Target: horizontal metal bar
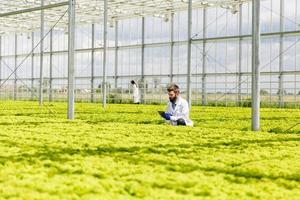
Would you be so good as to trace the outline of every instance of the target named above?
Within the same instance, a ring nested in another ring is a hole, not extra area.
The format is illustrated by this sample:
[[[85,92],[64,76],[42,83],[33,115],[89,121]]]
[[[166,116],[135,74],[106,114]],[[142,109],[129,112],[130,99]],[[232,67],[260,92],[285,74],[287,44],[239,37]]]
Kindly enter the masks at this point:
[[[225,37],[207,38],[205,39],[206,41],[229,40],[238,40],[239,38],[243,38],[252,37],[249,35],[244,35],[240,36],[231,36]],[[292,31],[280,33],[281,32],[271,33],[266,33],[261,35],[265,37],[272,36],[279,36],[284,33],[284,36],[288,36],[295,35],[300,36],[300,30],[298,31]],[[171,42],[160,42],[158,43],[151,43],[153,44],[148,43],[145,44],[145,48],[156,47],[161,47],[168,46],[172,44]],[[117,46],[118,50],[129,49],[135,49],[140,48],[143,46],[140,44],[136,44],[134,45],[129,45]],[[83,49],[77,49],[74,51],[79,52],[88,52],[94,50],[91,48],[85,48]],[[172,43],[175,45],[183,45],[187,44],[187,41],[177,41]],[[54,51],[51,53],[56,54],[60,54],[67,53],[67,50],[57,50],[59,51]],[[193,44],[204,41],[203,40],[203,39],[193,39]],[[3,55],[0,57],[5,58],[13,57],[16,55]],[[101,47],[97,47],[99,48],[94,48],[95,51],[101,51],[104,49]],[[27,54],[23,53],[25,54],[18,54],[18,57],[26,56]],[[109,50],[115,50],[115,47],[108,47]],[[39,53],[34,53],[35,57],[39,55]],[[49,54],[49,52],[45,50],[45,54]]]
[[[31,8],[19,10],[5,13],[0,13],[0,17],[5,17],[15,15],[31,12],[43,10],[59,7],[63,6],[67,6],[69,2],[67,1],[65,2],[64,2],[42,6]]]
[[[194,42],[201,42],[205,40],[205,41],[209,41],[226,40],[233,40],[242,38],[249,38],[249,39],[253,36],[249,34],[247,35],[236,35],[220,37],[208,37],[205,39],[202,38],[196,39],[191,40]],[[296,30],[298,31],[290,31],[282,32],[278,32],[262,33],[261,36],[264,37],[276,36],[285,35],[287,36],[300,34],[300,30]]]
[[[278,74],[287,75],[300,75],[300,71],[285,71],[281,72],[261,72],[262,77],[263,76],[270,75],[280,75]],[[204,75],[213,77],[216,76],[237,76],[240,74],[238,73],[207,73]],[[168,74],[162,74],[154,75],[156,74],[152,75],[145,75],[145,78],[158,78],[156,77],[164,78],[168,78],[171,76]],[[138,77],[136,78],[140,78],[140,75],[119,75],[117,78],[129,78],[127,79]],[[67,80],[67,77],[52,77],[52,80]],[[39,80],[38,76],[37,78],[20,78],[17,80]],[[186,77],[186,74],[173,74],[173,77]],[[241,75],[244,76],[250,76],[252,75],[251,72],[242,72]],[[92,78],[88,76],[84,76],[86,77],[74,77],[77,79],[85,79],[89,80]],[[202,73],[198,73],[196,74],[192,74],[192,77],[202,77]],[[102,79],[102,76],[94,76],[94,79]],[[106,76],[109,78],[116,78],[115,76]],[[44,77],[44,79],[49,79],[49,77]],[[275,81],[271,81],[269,82],[273,82]],[[286,81],[284,82],[288,82],[290,81]],[[250,78],[249,81],[251,81]],[[264,83],[264,81],[261,82]],[[1,82],[1,78],[0,80]]]

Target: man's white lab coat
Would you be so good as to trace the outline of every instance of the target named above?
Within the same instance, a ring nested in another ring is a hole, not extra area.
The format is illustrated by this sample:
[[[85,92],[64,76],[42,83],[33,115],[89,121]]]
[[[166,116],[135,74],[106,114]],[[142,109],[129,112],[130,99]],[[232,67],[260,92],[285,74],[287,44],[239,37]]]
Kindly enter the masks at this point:
[[[137,85],[135,84],[133,84],[133,99],[134,103],[140,103],[140,98],[139,89]]]
[[[187,101],[179,96],[178,96],[176,101],[175,103],[176,105],[174,109],[173,110],[172,104],[173,103],[169,101],[167,107],[167,113],[169,113],[172,115],[170,121],[171,124],[176,126],[177,124],[177,120],[181,118],[182,120],[183,118],[187,126],[193,126],[193,122],[189,119],[189,106]]]

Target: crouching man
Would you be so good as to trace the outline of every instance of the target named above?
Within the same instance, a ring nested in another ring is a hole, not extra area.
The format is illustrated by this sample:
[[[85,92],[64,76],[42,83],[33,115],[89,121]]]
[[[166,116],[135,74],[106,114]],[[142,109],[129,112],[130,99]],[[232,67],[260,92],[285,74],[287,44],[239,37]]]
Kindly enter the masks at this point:
[[[166,112],[161,114],[162,117],[168,122],[172,125],[177,126],[175,125],[189,126],[193,126],[193,122],[189,119],[189,106],[187,101],[180,96],[180,92],[179,87],[175,84],[170,84],[167,89],[169,98],[169,101],[167,106],[167,110]]]

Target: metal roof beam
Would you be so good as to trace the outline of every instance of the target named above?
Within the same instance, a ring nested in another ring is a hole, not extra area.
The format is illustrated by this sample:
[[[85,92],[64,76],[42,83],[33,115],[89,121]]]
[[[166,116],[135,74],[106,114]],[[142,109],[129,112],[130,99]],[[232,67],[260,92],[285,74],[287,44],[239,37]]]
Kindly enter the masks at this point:
[[[0,17],[5,17],[15,15],[26,13],[37,11],[49,9],[59,7],[66,6],[68,5],[68,1],[67,1],[65,2],[64,2],[42,6],[31,8],[19,10],[5,13],[0,13]]]

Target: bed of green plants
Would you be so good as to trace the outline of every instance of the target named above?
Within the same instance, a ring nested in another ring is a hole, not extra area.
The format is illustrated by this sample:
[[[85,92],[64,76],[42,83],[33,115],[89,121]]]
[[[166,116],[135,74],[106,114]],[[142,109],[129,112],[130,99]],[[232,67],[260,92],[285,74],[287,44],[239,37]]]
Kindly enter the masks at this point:
[[[109,105],[104,111],[99,104],[76,103],[76,118],[73,122],[66,120],[66,103],[47,103],[41,107],[35,102],[15,102],[5,101],[0,103],[0,199],[146,199],[300,199],[300,126],[285,131],[290,127],[300,121],[300,111],[296,109],[269,109],[265,108],[261,110],[261,132],[251,132],[250,108],[192,107],[191,116],[195,123],[195,127],[172,127],[162,121],[156,111],[165,109],[160,105]]]

